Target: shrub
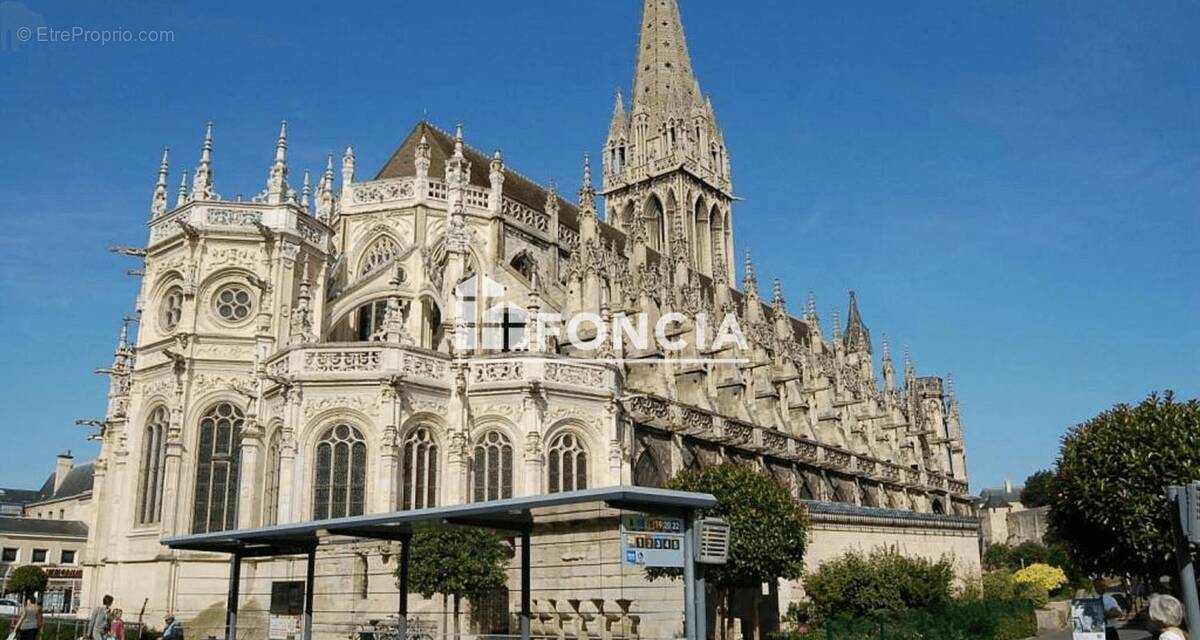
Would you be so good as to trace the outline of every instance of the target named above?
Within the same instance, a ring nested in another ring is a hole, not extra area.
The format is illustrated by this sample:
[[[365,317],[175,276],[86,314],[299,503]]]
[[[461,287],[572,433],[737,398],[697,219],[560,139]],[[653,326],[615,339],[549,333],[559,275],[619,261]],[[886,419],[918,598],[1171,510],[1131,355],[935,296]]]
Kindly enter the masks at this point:
[[[1008,545],[1001,543],[996,543],[988,546],[985,551],[982,558],[984,566],[989,569],[997,569],[1011,566],[1011,558],[1012,550]]]
[[[1018,640],[1035,636],[1037,632],[1036,617],[1032,606],[1026,601],[981,601],[968,603],[952,602],[936,608],[860,618],[831,620],[822,628],[814,627],[806,633],[785,633],[774,636],[778,640],[920,640]]]
[[[1030,582],[1014,582],[1016,597],[1029,602],[1036,608],[1044,607],[1049,601],[1049,595],[1048,591],[1038,584]]]
[[[1011,600],[1017,597],[1015,585],[1012,580],[1013,572],[1007,568],[984,572],[982,579],[983,600]]]
[[[892,549],[874,551],[867,555],[851,552],[825,564],[804,579],[805,590],[811,599],[815,616],[822,619],[857,617],[880,613],[892,613],[915,609],[938,607],[950,600],[950,586],[953,575],[951,562],[945,559],[935,562],[927,559],[907,557]]]
[[[1017,584],[1031,583],[1035,584],[1048,593],[1056,590],[1068,582],[1067,576],[1060,568],[1041,563],[1035,563],[1024,568],[1012,575],[1012,581]]]

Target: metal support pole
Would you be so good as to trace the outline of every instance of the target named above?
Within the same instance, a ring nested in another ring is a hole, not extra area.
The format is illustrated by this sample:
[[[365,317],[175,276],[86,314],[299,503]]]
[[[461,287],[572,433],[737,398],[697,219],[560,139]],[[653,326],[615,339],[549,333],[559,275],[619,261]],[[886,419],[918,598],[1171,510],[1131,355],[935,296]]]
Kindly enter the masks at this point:
[[[527,528],[521,532],[521,572],[520,633],[521,640],[530,640],[531,578],[531,530]]]
[[[1180,592],[1186,610],[1188,631],[1193,635],[1200,626],[1200,598],[1198,598],[1195,568],[1190,545],[1184,534],[1182,522],[1187,515],[1185,507],[1186,500],[1181,499],[1185,487],[1175,486],[1168,486],[1167,490],[1175,545],[1176,560],[1179,572]]]
[[[407,640],[408,634],[408,622],[407,617],[408,613],[409,585],[410,547],[411,536],[406,534],[401,540],[399,583],[399,613],[398,634],[399,640]]]
[[[696,624],[697,620],[696,609],[697,600],[696,591],[697,584],[694,547],[694,526],[691,513],[687,513],[684,517],[683,553],[684,557],[684,576],[685,636],[686,640],[699,640]]]
[[[230,560],[230,571],[227,598],[227,605],[226,640],[236,640],[237,634],[237,620],[239,597],[241,558],[240,554],[234,553]]]
[[[708,625],[706,595],[706,570],[704,566],[700,566],[696,568],[696,609],[695,613],[697,621],[696,626],[699,640],[707,640],[708,636]]]
[[[306,563],[306,579],[303,623],[304,627],[303,632],[303,636],[304,640],[312,640],[313,636],[313,610],[315,578],[316,548],[314,547],[308,551]]]

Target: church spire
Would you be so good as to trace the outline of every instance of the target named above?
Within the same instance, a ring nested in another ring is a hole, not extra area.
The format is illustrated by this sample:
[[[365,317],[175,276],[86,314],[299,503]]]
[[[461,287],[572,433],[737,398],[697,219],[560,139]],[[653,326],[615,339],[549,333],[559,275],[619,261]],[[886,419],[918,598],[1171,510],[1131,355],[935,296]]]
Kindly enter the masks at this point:
[[[870,334],[862,320],[858,307],[855,291],[851,290],[849,294],[849,305],[847,326],[844,338],[844,345],[848,352],[865,351],[869,353],[871,349]]]
[[[633,112],[645,111],[664,118],[667,114],[679,117],[689,116],[692,107],[702,103],[697,91],[698,84],[693,72],[677,0],[644,0],[633,96]]]
[[[617,89],[615,96],[615,101],[609,131],[609,138],[614,141],[625,135],[628,123],[628,119],[621,90]]]

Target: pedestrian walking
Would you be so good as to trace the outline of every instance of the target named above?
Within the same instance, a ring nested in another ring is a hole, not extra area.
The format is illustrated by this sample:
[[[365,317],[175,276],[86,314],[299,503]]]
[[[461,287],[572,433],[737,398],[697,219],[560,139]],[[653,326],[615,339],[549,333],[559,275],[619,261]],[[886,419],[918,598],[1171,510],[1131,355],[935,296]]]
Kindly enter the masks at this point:
[[[37,602],[33,595],[26,596],[25,603],[18,617],[13,626],[16,631],[16,636],[17,640],[37,640],[43,622],[41,606]]]
[[[106,640],[109,628],[109,611],[114,599],[111,595],[105,595],[102,600],[102,604],[95,608],[90,616],[87,631],[87,637],[91,640]]]
[[[109,625],[108,636],[109,640],[125,640],[125,624],[123,620],[123,611],[119,608],[114,608],[111,613]]]

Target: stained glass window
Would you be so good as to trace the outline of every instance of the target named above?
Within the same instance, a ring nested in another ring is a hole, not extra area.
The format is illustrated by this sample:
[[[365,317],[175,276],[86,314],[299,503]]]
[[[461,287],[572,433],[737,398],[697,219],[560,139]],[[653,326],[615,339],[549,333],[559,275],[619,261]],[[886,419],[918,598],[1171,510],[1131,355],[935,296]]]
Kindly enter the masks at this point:
[[[236,529],[238,502],[241,430],[245,419],[242,410],[230,403],[224,402],[215,405],[204,414],[200,422],[193,520],[193,533],[200,533]]]
[[[365,512],[366,446],[363,436],[357,429],[345,424],[338,424],[327,430],[317,445],[314,479],[314,491],[313,518],[319,520],[361,515]]]

